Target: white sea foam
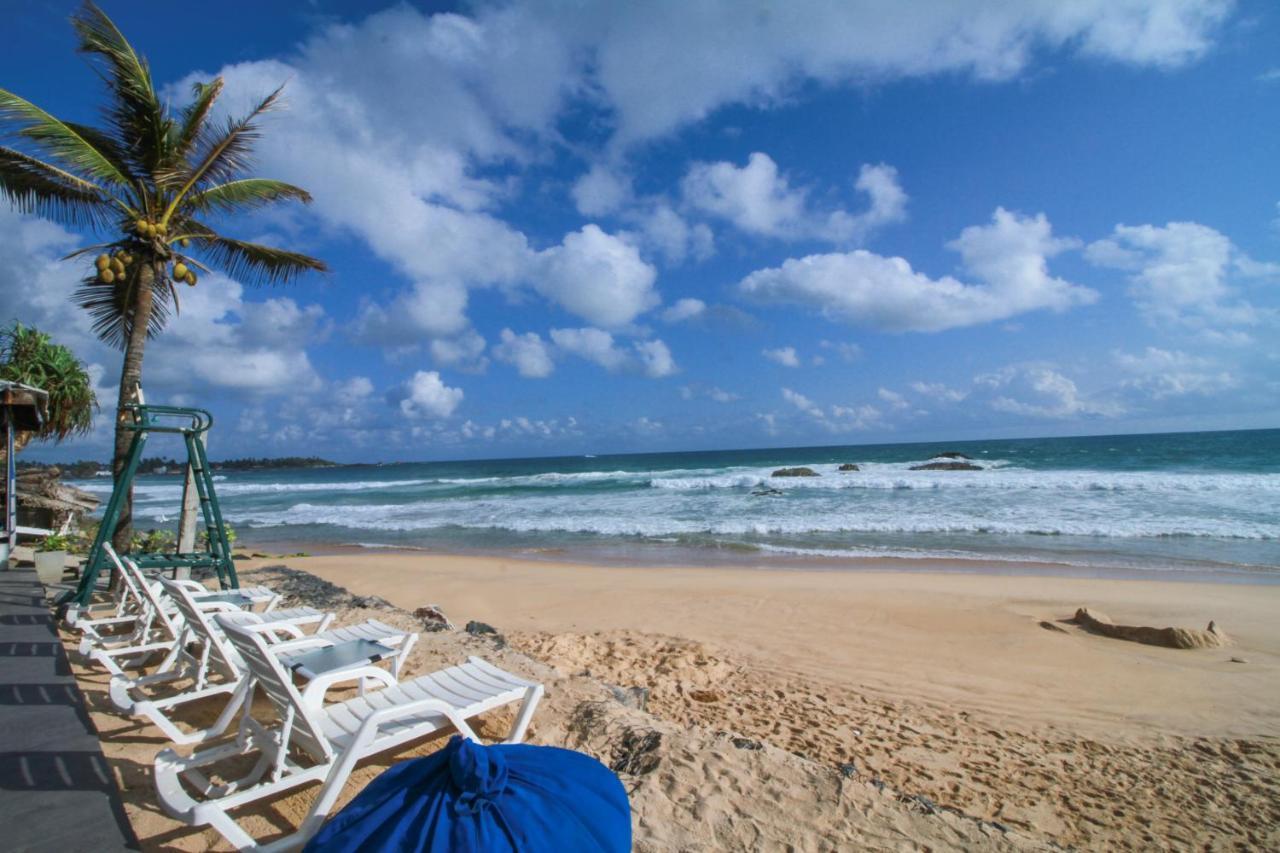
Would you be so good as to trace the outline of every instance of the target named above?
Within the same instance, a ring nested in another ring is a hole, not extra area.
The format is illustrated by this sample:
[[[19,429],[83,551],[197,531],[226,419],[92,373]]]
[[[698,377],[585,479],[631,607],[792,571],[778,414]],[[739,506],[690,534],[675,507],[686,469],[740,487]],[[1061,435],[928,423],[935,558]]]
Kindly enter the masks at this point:
[[[548,500],[500,500],[465,503],[436,501],[370,505],[300,503],[276,510],[224,510],[229,521],[259,526],[324,525],[360,530],[421,531],[446,528],[495,529],[523,533],[566,533],[650,537],[697,534],[743,537],[799,537],[816,534],[977,534],[1127,538],[1211,537],[1265,541],[1280,540],[1280,522],[1243,518],[1227,519],[1180,514],[1159,516],[1102,506],[1091,512],[1068,508],[1051,515],[1046,505],[1024,504],[968,508],[939,506],[927,511],[890,507],[865,507],[857,510],[812,504],[799,513],[777,506],[745,514],[736,512],[676,513],[659,502],[619,499],[595,502],[584,507],[581,500],[557,498]]]
[[[338,535],[367,547],[458,542],[475,544],[581,537],[758,549],[807,556],[956,556],[980,553],[991,559],[1034,559],[1038,550],[1062,563],[1083,549],[1156,560],[1183,555],[1187,561],[1280,567],[1280,474],[1163,470],[1033,469],[1010,459],[980,458],[981,471],[911,471],[919,462],[866,462],[851,458],[861,470],[842,474],[835,463],[808,463],[821,477],[773,478],[774,467],[745,466],[650,470],[559,471],[501,476],[401,478],[319,482],[282,471],[278,480],[260,474],[239,478],[234,472],[217,486],[227,520],[252,527],[306,527],[296,535]],[[178,478],[136,486],[138,517],[153,520],[174,515],[183,485]],[[89,483],[92,491],[109,492],[109,483]],[[755,495],[764,486],[778,494]]]
[[[230,482],[216,487],[216,493],[220,496],[266,494],[281,494],[299,492],[341,492],[382,490],[434,484],[442,481],[431,479],[410,480],[334,482],[320,483],[285,483]],[[181,497],[183,486],[180,481],[172,484],[135,484],[134,489],[135,499],[177,499]],[[88,483],[79,486],[87,491],[109,494],[112,490],[111,484]]]
[[[908,465],[867,464],[859,472],[841,473],[833,466],[810,466],[821,475],[817,477],[774,477],[768,469],[741,470],[712,476],[655,477],[648,482],[652,488],[682,491],[729,489],[749,489],[765,486],[782,490],[933,490],[948,489],[971,490],[1199,492],[1250,490],[1280,494],[1280,474],[1226,473],[1112,472],[1087,470],[1043,471],[1004,465],[978,471],[912,471]]]

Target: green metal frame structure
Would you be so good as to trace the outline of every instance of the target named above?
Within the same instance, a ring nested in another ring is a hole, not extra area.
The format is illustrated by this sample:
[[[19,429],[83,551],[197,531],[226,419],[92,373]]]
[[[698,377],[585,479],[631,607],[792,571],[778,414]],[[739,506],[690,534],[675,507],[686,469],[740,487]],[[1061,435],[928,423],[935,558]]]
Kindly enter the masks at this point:
[[[213,426],[213,417],[207,410],[193,408],[135,404],[123,407],[124,414],[132,420],[124,426],[134,433],[124,468],[115,481],[112,493],[77,587],[69,601],[81,607],[88,604],[101,570],[115,571],[102,547],[111,539],[140,462],[149,433],[181,434],[184,442],[208,538],[208,551],[185,553],[153,553],[131,554],[131,558],[143,569],[170,569],[189,567],[194,571],[214,570],[223,588],[238,588],[239,584],[202,437]]]

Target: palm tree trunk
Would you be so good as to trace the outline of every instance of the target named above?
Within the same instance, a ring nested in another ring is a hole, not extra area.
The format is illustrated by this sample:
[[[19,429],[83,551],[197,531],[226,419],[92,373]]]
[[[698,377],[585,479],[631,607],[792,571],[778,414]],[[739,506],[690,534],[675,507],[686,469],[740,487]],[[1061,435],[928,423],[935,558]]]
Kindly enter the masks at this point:
[[[141,382],[143,359],[153,302],[153,288],[156,275],[152,263],[139,261],[138,278],[132,315],[132,323],[124,355],[119,389],[114,451],[112,465],[113,477],[118,479],[124,466],[135,432],[122,428],[130,420],[123,407],[135,401],[134,395]],[[128,552],[132,534],[132,484],[122,507],[117,525],[112,537],[113,546],[120,555]]]

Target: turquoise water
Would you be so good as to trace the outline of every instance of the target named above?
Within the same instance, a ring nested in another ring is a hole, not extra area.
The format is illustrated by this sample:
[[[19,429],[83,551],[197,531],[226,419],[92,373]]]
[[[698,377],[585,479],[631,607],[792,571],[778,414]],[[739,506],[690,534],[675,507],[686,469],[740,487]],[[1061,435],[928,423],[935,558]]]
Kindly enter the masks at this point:
[[[595,559],[660,562],[857,565],[858,558],[949,559],[979,563],[1036,561],[1086,569],[1242,574],[1280,577],[1280,430],[1011,440],[346,466],[326,469],[229,473],[217,481],[225,515],[247,542],[286,541],[474,552],[526,552]],[[141,478],[136,493],[140,526],[160,526],[174,521],[182,487],[176,477]],[[913,471],[909,468],[950,450],[969,455],[982,471]],[[773,479],[773,469],[805,465],[821,473],[817,478]],[[110,485],[100,479],[85,486],[106,493]],[[843,474],[835,469],[847,461],[862,470]],[[778,494],[754,494],[770,487]]]

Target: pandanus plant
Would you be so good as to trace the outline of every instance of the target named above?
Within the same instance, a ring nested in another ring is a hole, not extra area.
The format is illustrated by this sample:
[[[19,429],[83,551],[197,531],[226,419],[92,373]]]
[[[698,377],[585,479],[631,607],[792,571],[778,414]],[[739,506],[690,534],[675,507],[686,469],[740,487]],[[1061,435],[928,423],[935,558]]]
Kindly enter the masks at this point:
[[[31,440],[49,440],[60,442],[69,437],[88,434],[91,430],[97,403],[92,380],[82,362],[66,347],[53,342],[48,334],[16,322],[11,327],[0,332],[0,379],[23,383],[40,388],[48,394],[47,407],[41,427],[38,431],[17,433],[14,450],[21,450]],[[0,445],[0,461],[4,460],[6,449]]]
[[[146,340],[162,331],[171,314],[180,309],[177,282],[196,287],[199,273],[217,269],[246,283],[289,283],[302,273],[327,269],[322,261],[297,252],[235,239],[215,231],[212,221],[281,201],[310,202],[308,192],[284,182],[248,176],[252,146],[260,136],[259,119],[279,104],[281,89],[272,92],[244,117],[215,122],[213,108],[224,87],[221,78],[195,85],[190,103],[175,113],[158,98],[148,66],[105,13],[88,1],[71,19],[82,51],[96,65],[108,91],[100,128],[61,120],[13,93],[0,89],[0,132],[14,140],[15,147],[0,146],[0,192],[18,209],[101,235],[105,241],[81,248],[67,258],[94,259],[74,299],[93,316],[95,334],[123,352],[113,470],[120,473],[132,435],[122,428],[125,405],[131,402],[140,383]],[[132,501],[126,504],[112,540],[122,552],[129,549]]]

